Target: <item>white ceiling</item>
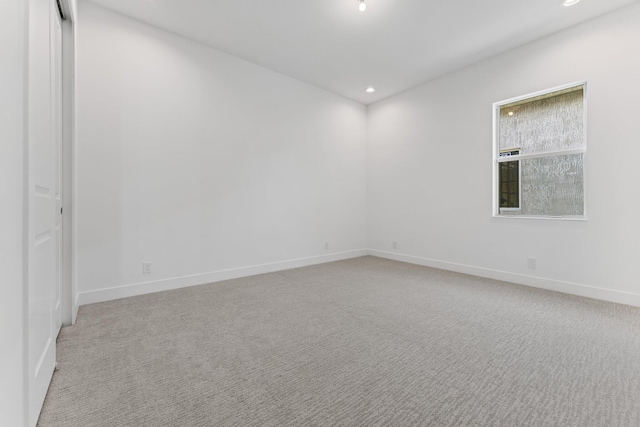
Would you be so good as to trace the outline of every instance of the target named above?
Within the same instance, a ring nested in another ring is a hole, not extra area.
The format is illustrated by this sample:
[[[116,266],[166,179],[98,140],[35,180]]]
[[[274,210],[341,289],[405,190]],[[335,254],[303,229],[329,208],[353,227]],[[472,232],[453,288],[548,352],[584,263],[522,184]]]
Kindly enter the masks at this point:
[[[225,52],[336,93],[364,104],[369,104],[427,81],[443,74],[594,17],[640,0],[583,0],[573,7],[564,7],[561,0],[367,0],[366,12],[359,12],[357,0],[90,0],[95,3],[115,11],[198,41]],[[371,94],[364,92],[369,85],[375,87],[376,92]]]

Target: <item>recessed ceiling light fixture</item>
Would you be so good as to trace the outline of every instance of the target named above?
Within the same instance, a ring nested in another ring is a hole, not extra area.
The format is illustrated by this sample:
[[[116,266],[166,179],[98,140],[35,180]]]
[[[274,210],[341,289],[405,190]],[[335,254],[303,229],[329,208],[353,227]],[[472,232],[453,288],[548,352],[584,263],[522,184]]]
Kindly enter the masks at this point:
[[[371,93],[375,92],[375,89],[372,87],[368,87],[366,90],[367,93]]]
[[[565,0],[563,4],[565,6],[572,6],[578,3],[581,0]]]
[[[359,9],[362,13],[363,12],[367,9],[366,8],[365,0],[358,0],[359,2]]]

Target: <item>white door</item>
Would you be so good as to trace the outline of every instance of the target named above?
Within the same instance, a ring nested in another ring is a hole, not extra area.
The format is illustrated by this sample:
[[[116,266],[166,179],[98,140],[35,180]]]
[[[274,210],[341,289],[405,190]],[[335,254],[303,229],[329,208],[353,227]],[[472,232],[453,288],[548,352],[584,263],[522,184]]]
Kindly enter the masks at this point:
[[[56,339],[58,330],[56,316],[56,305],[58,278],[59,248],[56,225],[59,221],[58,194],[58,161],[56,137],[59,117],[56,89],[58,77],[56,73],[56,49],[51,49],[55,42],[57,5],[54,0],[29,0],[29,54],[28,103],[29,116],[28,189],[28,334],[28,356],[29,426],[35,426],[54,370],[56,358]]]
[[[52,128],[54,141],[55,171],[55,188],[54,195],[56,204],[55,223],[56,267],[56,277],[54,301],[54,334],[56,338],[62,326],[63,310],[62,306],[63,254],[62,245],[63,241],[62,228],[62,139],[63,132],[62,115],[62,34],[61,19],[54,1],[54,8],[51,14],[51,61],[52,71],[51,75],[52,89]]]

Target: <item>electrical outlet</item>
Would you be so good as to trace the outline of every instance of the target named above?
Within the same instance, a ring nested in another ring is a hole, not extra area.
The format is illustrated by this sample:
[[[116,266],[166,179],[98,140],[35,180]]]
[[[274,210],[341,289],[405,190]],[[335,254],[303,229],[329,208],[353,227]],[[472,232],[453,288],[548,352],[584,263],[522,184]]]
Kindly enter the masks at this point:
[[[534,258],[528,258],[527,263],[529,269],[536,269],[537,264],[537,260]]]
[[[392,242],[393,249],[397,249],[397,242],[395,241]]]
[[[149,262],[143,262],[142,265],[143,274],[150,274],[151,272],[151,263]]]
[[[324,247],[325,250],[329,250],[329,242],[325,242]]]

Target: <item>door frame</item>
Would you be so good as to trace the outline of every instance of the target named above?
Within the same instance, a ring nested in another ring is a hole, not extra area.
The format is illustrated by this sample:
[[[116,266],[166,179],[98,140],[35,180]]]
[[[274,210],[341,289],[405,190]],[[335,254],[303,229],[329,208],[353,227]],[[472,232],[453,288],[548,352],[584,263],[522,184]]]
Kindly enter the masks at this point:
[[[76,124],[75,97],[75,63],[76,41],[76,20],[77,12],[75,0],[60,0],[64,18],[62,22],[62,117],[62,178],[63,210],[62,227],[63,231],[62,254],[63,258],[62,273],[62,321],[63,327],[75,324],[78,309],[76,279],[76,230],[75,215],[76,207],[75,201],[76,187],[74,173],[76,169],[76,148],[75,144]]]

